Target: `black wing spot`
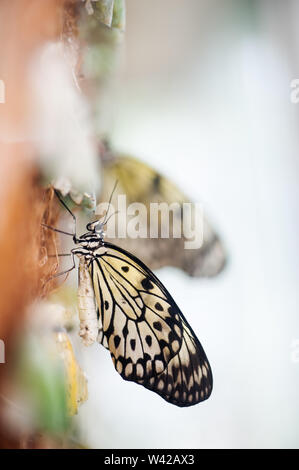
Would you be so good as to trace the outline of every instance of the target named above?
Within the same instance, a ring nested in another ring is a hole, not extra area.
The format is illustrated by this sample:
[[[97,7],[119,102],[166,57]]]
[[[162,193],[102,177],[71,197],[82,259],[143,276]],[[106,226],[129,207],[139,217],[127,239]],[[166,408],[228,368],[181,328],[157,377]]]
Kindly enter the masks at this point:
[[[162,326],[160,322],[158,321],[157,321],[153,323],[154,328],[159,331],[162,331]]]
[[[145,340],[149,347],[151,347],[152,343],[152,337],[149,335],[148,334],[145,338]]]
[[[145,278],[141,281],[141,283],[142,287],[146,290],[150,290],[154,288],[154,286],[148,277],[147,277]]]
[[[124,337],[126,338],[128,334],[128,329],[127,325],[125,325],[122,331]]]
[[[176,311],[173,306],[171,306],[168,308],[168,312],[172,315],[173,315],[177,312]]]
[[[139,322],[144,321],[145,319],[146,307],[147,306],[143,305],[140,316],[139,317],[137,320]]]
[[[105,310],[108,310],[109,306],[109,303],[106,299],[104,303],[105,307]]]
[[[123,266],[121,267],[122,271],[127,272],[129,271],[129,267],[127,266]]]
[[[172,369],[172,373],[174,384],[177,380],[179,371],[177,367],[173,366]]]
[[[153,180],[152,186],[153,184],[153,188],[156,192],[160,187],[161,181],[161,175],[157,174],[156,174]]]
[[[136,345],[136,340],[135,339],[131,339],[130,342],[131,347],[134,352]]]
[[[155,308],[160,311],[163,311],[163,309],[162,305],[158,302],[155,304]]]
[[[176,332],[175,334],[173,331],[170,331],[168,337],[170,343],[176,340],[177,338]]]
[[[119,346],[121,339],[117,334],[114,338],[115,349],[116,348]]]

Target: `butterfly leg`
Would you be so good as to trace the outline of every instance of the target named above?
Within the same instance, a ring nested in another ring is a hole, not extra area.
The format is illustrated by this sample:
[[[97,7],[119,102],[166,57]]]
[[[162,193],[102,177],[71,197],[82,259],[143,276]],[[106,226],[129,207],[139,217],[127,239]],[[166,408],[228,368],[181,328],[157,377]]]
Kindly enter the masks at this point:
[[[47,256],[49,257],[60,257],[67,256],[71,256],[72,253],[69,253],[65,254],[51,254]]]
[[[72,267],[59,273],[57,273],[46,280],[46,283],[53,279],[62,275],[67,274],[72,271],[76,267],[75,262],[74,253],[72,253],[68,254],[72,256],[73,263]],[[66,256],[68,255],[63,255]]]
[[[60,233],[74,237],[74,234],[60,230],[47,225],[42,223],[41,225],[46,228],[56,232]]]

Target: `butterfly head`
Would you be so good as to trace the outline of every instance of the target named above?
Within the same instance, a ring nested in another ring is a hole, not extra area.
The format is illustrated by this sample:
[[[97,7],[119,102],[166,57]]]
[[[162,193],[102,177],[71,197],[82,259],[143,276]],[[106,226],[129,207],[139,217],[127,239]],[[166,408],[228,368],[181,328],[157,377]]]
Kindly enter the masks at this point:
[[[112,197],[117,185],[117,180],[111,193],[108,205],[108,209],[106,211],[105,217],[103,221],[99,219],[89,223],[86,226],[88,232],[92,232],[94,234],[99,238],[100,238],[102,241],[105,235],[104,227],[106,226],[108,222],[118,211],[117,211],[113,213],[108,217],[108,215],[111,203]]]
[[[86,225],[86,230],[87,228],[88,232],[92,232],[98,236],[99,238],[103,239],[105,235],[104,226],[105,226],[105,222],[103,222],[100,220],[96,220],[92,222],[91,222]]]

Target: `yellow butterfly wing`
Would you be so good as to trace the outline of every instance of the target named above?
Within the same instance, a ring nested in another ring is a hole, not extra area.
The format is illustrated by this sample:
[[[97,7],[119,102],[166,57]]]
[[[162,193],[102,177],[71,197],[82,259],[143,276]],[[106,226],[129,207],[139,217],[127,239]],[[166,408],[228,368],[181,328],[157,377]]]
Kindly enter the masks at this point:
[[[203,243],[199,249],[184,249],[185,238],[147,238],[127,239],[119,238],[113,240],[116,244],[133,253],[152,269],[156,269],[166,265],[171,265],[182,269],[191,276],[202,277],[209,277],[217,275],[226,264],[226,254],[222,243],[217,233],[204,215],[203,228]],[[127,198],[127,205],[136,202],[143,203],[148,209],[151,202],[159,203],[164,202],[168,204],[178,203],[181,208],[184,203],[191,202],[173,183],[145,163],[126,155],[111,154],[103,161],[101,201],[108,201],[113,186],[117,179],[118,183],[115,196],[119,194],[125,194]],[[181,218],[181,210],[178,210],[174,217]],[[149,218],[143,221],[149,226]],[[160,228],[159,233],[161,233],[161,219],[159,220]]]

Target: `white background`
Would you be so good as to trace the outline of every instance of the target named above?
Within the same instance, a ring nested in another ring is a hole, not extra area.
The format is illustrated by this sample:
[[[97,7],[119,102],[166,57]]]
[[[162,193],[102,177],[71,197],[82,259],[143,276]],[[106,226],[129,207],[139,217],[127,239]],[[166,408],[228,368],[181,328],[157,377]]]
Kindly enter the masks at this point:
[[[109,124],[113,129],[113,142],[117,147],[147,161],[178,184],[193,200],[203,202],[206,213],[220,232],[227,247],[229,258],[227,269],[217,278],[208,280],[191,279],[177,269],[161,269],[158,274],[181,308],[203,344],[213,369],[215,391],[207,402],[185,409],[176,408],[142,387],[123,381],[115,371],[108,352],[96,345],[85,351],[82,361],[89,378],[89,401],[81,407],[78,418],[83,428],[83,440],[93,447],[109,448],[298,447],[299,440],[298,401],[299,366],[291,343],[299,338],[298,297],[299,269],[298,265],[299,161],[298,154],[299,106],[290,102],[290,80],[299,77],[298,49],[299,9],[295,2],[208,0],[127,0],[127,28],[120,72]]]

